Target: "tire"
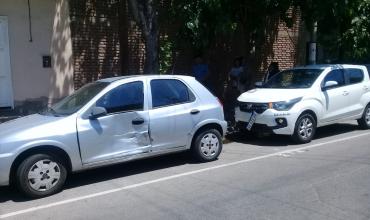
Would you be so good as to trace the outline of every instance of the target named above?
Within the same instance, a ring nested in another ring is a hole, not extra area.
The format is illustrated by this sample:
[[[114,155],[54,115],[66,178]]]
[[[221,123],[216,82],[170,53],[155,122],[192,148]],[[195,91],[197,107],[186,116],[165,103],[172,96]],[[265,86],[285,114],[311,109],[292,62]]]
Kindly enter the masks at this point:
[[[219,131],[215,129],[206,129],[197,133],[193,142],[191,150],[193,155],[197,161],[202,162],[207,162],[212,161],[217,159],[220,154],[221,153],[223,144],[222,143],[222,139],[221,135]]]
[[[300,144],[309,143],[313,138],[315,134],[317,124],[315,119],[312,115],[308,113],[304,113],[297,119],[294,132],[292,138],[296,143]]]
[[[56,156],[47,154],[34,154],[25,159],[17,168],[16,173],[15,179],[18,190],[27,196],[33,198],[39,198],[49,196],[53,194],[57,193],[61,191],[64,185],[67,176],[67,172],[65,164],[58,158]]]
[[[364,112],[361,118],[357,120],[359,125],[361,129],[370,129],[370,104],[368,104],[365,108]]]

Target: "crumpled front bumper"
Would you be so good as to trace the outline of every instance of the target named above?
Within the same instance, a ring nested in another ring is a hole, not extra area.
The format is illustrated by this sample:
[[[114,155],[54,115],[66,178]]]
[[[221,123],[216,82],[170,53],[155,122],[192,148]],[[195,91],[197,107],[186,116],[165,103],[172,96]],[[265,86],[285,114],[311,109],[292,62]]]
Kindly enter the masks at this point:
[[[292,111],[287,112],[277,111],[272,109],[268,109],[261,114],[257,114],[255,123],[252,128],[253,131],[269,132],[269,131],[275,134],[288,135],[292,135],[294,132],[295,123],[299,115],[298,112],[290,112]],[[246,126],[248,123],[252,113],[241,111],[238,106],[235,110],[235,119],[236,123],[240,126]],[[286,125],[280,125],[275,121],[280,118],[284,118],[286,121]]]

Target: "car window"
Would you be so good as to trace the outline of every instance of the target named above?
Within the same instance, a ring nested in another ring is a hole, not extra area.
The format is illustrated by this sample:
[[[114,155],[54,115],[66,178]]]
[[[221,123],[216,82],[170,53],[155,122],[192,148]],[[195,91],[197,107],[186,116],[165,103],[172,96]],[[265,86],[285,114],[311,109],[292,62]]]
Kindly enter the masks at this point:
[[[172,105],[176,104],[189,102],[195,100],[195,96],[191,92],[187,86],[185,84],[178,80],[172,79],[160,79],[156,80],[152,80],[150,84],[151,85],[152,99],[152,104],[154,108],[164,106]]]
[[[364,74],[362,70],[361,69],[349,68],[350,69],[345,69],[345,72],[348,78],[349,82],[349,84],[354,84],[362,82],[364,78]]]
[[[97,101],[96,106],[100,107],[104,107],[108,113],[112,113],[128,111],[139,110],[143,110],[144,102],[143,83],[138,81],[124,84],[117,87],[107,93]]]
[[[343,72],[341,69],[337,69],[333,70],[326,76],[324,80],[324,84],[329,81],[334,81],[338,83],[339,84],[335,87],[338,87],[343,86],[345,84],[345,80]]]

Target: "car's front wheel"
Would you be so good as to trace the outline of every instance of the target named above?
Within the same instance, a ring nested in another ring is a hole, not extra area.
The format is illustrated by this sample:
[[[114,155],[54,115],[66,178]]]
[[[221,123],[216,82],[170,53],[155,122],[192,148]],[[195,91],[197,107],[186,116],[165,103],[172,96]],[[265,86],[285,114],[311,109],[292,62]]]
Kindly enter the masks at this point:
[[[38,198],[48,196],[56,193],[62,190],[64,184],[67,176],[67,171],[64,163],[55,156],[47,154],[34,154],[25,159],[19,166],[16,172],[16,181],[18,189],[23,193],[28,196],[34,198]]]
[[[363,129],[370,129],[370,105],[369,103],[366,107],[362,116],[358,121],[359,126]]]
[[[292,137],[295,142],[301,144],[310,142],[313,138],[315,134],[316,130],[316,121],[314,117],[310,114],[309,113],[305,113],[300,116],[297,121],[295,126],[295,130],[293,135]]]
[[[215,129],[205,129],[197,134],[193,142],[192,148],[192,152],[194,156],[198,161],[203,162],[213,161],[213,160],[217,159],[220,154],[222,150],[222,139],[221,135],[219,131]]]

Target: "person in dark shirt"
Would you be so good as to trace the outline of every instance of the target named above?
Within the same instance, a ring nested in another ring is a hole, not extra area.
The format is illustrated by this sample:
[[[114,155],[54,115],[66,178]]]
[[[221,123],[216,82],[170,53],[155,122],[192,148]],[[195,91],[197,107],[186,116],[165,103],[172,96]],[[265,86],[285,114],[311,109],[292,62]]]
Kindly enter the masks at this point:
[[[271,62],[265,75],[264,78],[263,82],[265,83],[272,77],[276,74],[280,72],[279,66],[278,62]]]
[[[194,76],[197,80],[203,84],[205,84],[209,74],[209,70],[208,65],[204,63],[202,57],[198,56],[196,56],[194,61],[195,61],[193,66],[192,67],[192,76]]]

